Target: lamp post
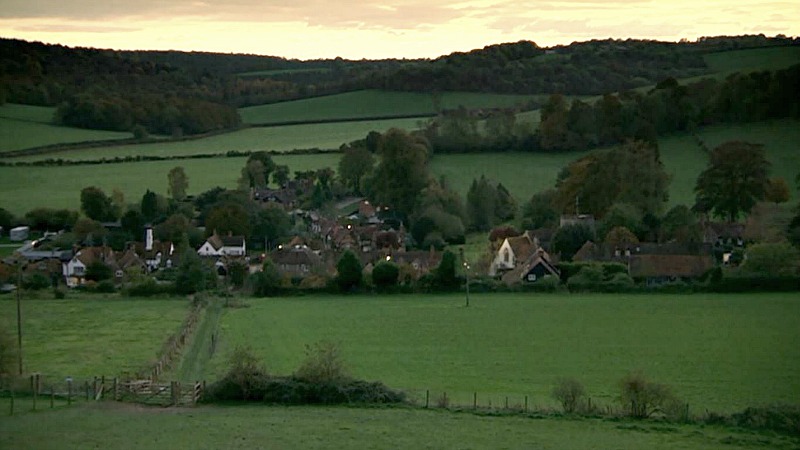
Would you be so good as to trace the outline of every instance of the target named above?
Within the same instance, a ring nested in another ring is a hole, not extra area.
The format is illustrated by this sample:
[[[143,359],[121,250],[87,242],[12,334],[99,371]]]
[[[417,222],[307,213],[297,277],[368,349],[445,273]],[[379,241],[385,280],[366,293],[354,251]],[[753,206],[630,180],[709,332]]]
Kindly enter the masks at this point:
[[[470,267],[468,261],[465,259],[463,246],[460,249],[460,254],[462,262],[462,265],[464,269],[466,280],[465,288],[466,292],[466,300],[465,307],[469,307],[469,271]]]
[[[20,376],[23,374],[23,361],[22,338],[22,327],[21,304],[20,294],[21,286],[22,259],[17,259],[17,275],[16,296],[17,318],[18,344],[18,372]]]

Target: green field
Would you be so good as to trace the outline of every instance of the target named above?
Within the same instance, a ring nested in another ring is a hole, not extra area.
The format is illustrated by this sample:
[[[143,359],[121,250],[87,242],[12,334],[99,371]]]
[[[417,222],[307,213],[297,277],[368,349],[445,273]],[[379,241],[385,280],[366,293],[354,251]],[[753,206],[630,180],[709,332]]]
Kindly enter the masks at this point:
[[[713,53],[703,56],[708,67],[715,72],[729,73],[735,71],[762,70],[776,70],[800,63],[800,47],[796,46],[787,46],[783,47],[773,47],[748,49]]]
[[[114,376],[124,371],[135,372],[144,368],[157,359],[157,353],[170,334],[179,329],[188,312],[188,302],[178,299],[129,301],[99,296],[75,297],[71,294],[66,300],[53,300],[48,291],[43,299],[22,298],[24,372],[29,373],[38,372],[50,378],[61,379],[66,376],[72,376],[78,379],[96,376]],[[16,304],[13,295],[0,296],[0,326],[16,336]]]
[[[557,377],[576,377],[584,383],[595,404],[615,405],[618,380],[630,371],[641,370],[655,380],[672,385],[676,393],[696,411],[733,411],[750,406],[797,399],[800,394],[800,346],[800,304],[794,294],[707,295],[595,295],[473,294],[470,307],[464,309],[464,295],[404,295],[376,297],[314,297],[283,299],[251,299],[248,308],[225,310],[221,323],[220,346],[204,378],[212,379],[226,370],[225,356],[238,346],[250,346],[264,361],[271,373],[288,374],[298,367],[304,355],[304,346],[323,339],[338,343],[353,375],[401,388],[420,398],[428,388],[435,397],[446,391],[454,401],[471,405],[473,392],[478,392],[478,403],[498,405],[508,395],[512,404],[521,404],[526,394],[533,405],[554,406],[549,394]]]
[[[194,140],[90,148],[71,150],[65,152],[9,158],[8,161],[35,161],[50,158],[61,158],[71,160],[97,160],[103,158],[109,158],[131,156],[180,156],[202,154],[220,154],[230,151],[285,151],[314,148],[327,149],[338,149],[341,144],[364,138],[370,131],[383,132],[391,128],[414,129],[418,127],[418,119],[392,119],[388,120],[337,123],[248,128],[237,131]],[[69,128],[63,130],[78,130]]]
[[[0,158],[4,152],[54,144],[121,139],[131,138],[131,133],[82,129],[58,126],[44,123],[0,117]],[[9,106],[4,104],[0,109]]]
[[[116,164],[52,167],[0,167],[0,206],[16,214],[22,214],[36,207],[46,207],[80,209],[80,191],[85,187],[95,185],[109,193],[118,188],[129,202],[139,202],[147,189],[167,195],[167,174],[174,167],[182,165],[189,179],[189,195],[198,194],[216,186],[235,188],[247,158],[236,157],[232,158],[195,159],[172,161],[152,161]],[[314,154],[310,155],[279,155],[272,157],[276,164],[287,164],[293,172],[337,166],[340,154]]]
[[[0,118],[12,119],[17,120],[41,123],[48,124],[52,123],[55,112],[55,108],[51,107],[47,107],[8,103],[0,105]]]
[[[1,418],[0,423],[0,447],[37,450],[90,448],[119,449],[187,448],[198,449],[345,449],[437,449],[452,448],[475,449],[668,449],[704,449],[795,448],[797,439],[710,426],[668,425],[653,423],[616,422],[591,419],[557,419],[539,420],[521,417],[484,417],[475,415],[413,409],[381,409],[241,406],[155,409],[106,402]]]
[[[345,119],[393,116],[430,115],[436,112],[431,94],[424,93],[371,90],[363,90],[328,96],[249,107],[238,109],[244,123],[276,123],[290,121],[338,120]],[[528,95],[516,95],[452,92],[443,92],[440,99],[442,108],[451,109],[462,105],[470,109],[496,107],[509,107],[518,105],[538,96]]]

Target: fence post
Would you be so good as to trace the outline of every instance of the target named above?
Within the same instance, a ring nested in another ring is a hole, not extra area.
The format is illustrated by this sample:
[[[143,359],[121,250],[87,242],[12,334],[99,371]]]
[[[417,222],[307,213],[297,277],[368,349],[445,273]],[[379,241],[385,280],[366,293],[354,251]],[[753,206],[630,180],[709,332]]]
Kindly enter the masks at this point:
[[[9,415],[13,417],[14,411],[14,406],[15,398],[14,393],[13,380],[10,386],[10,411]]]
[[[93,379],[92,391],[93,397],[95,397],[96,399],[97,393],[98,378],[95,376]]]
[[[114,401],[119,401],[119,386],[118,379],[116,376],[113,380],[113,397]]]
[[[90,398],[90,386],[88,381],[89,380],[85,381],[85,390],[86,400],[88,401]]]
[[[68,395],[68,405],[71,405],[72,389],[72,380],[70,377],[67,381]]]
[[[425,408],[428,408],[429,406],[429,390],[426,390]]]
[[[33,393],[33,405],[32,407],[33,411],[36,411],[37,398],[38,394],[37,384],[36,379],[35,380],[36,375],[31,375],[31,386]]]
[[[50,406],[52,410],[54,407],[54,400],[55,396],[54,391],[54,387],[51,383],[50,389],[51,387]]]
[[[529,396],[525,395],[524,402],[524,412],[527,413],[528,411],[528,397]]]
[[[509,405],[508,396],[506,396],[505,399],[505,409],[507,410],[509,409]]]
[[[477,392],[474,392],[473,395],[473,409],[477,410]]]
[[[591,413],[592,411],[592,406],[591,397],[588,397],[588,412]]]

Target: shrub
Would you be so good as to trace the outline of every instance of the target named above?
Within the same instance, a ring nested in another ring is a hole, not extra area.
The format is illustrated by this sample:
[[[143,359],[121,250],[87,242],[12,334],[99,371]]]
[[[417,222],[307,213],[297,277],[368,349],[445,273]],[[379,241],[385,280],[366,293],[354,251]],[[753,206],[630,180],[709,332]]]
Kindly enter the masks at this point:
[[[112,293],[116,292],[116,287],[113,281],[109,280],[100,281],[94,288],[94,291],[100,293]]]
[[[581,401],[586,395],[585,389],[580,382],[573,378],[561,378],[557,383],[553,389],[552,394],[553,398],[560,403],[564,412],[569,414],[575,412]]]
[[[800,406],[796,405],[772,405],[760,407],[750,407],[740,413],[734,414],[730,417],[736,425],[743,427],[760,430],[770,430],[797,436],[800,435]]]
[[[655,383],[649,380],[641,372],[635,372],[627,375],[620,382],[620,387],[621,391],[619,399],[623,408],[629,416],[636,418],[646,418],[657,412],[667,413],[666,408],[677,402],[669,386],[663,384]]]
[[[40,273],[35,273],[26,277],[22,281],[22,287],[25,289],[34,290],[38,290],[45,289],[51,287],[51,283],[50,279],[46,276]]]
[[[170,283],[166,284],[160,284],[152,279],[148,279],[140,283],[135,284],[127,288],[124,292],[125,295],[133,297],[148,297],[162,295],[170,295],[174,293],[174,285]]]
[[[237,398],[244,400],[249,400],[255,398],[250,396],[263,385],[263,381],[267,376],[266,370],[250,348],[237,347],[234,351],[229,360],[231,367],[227,376],[239,391]]]
[[[66,295],[64,291],[60,289],[56,288],[53,290],[54,299],[64,299]]]
[[[342,292],[349,292],[359,287],[362,282],[362,268],[360,262],[355,254],[348,250],[343,255],[337,263],[337,271],[336,282]]]
[[[525,291],[536,292],[555,292],[559,289],[560,285],[560,278],[556,276],[547,275],[533,283],[523,283],[521,288]]]
[[[372,271],[372,281],[379,290],[386,290],[396,285],[399,277],[399,269],[396,264],[389,262],[379,262]]]
[[[306,345],[306,358],[297,371],[295,375],[297,378],[314,383],[326,383],[339,381],[347,378],[345,367],[338,345],[328,341],[321,341],[311,345]]]

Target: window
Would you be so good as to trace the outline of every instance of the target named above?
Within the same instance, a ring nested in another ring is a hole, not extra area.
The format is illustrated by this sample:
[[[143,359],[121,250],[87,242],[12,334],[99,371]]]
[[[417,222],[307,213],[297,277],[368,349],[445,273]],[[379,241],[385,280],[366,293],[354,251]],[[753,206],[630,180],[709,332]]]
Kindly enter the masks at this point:
[[[504,252],[504,262],[509,263],[510,261],[510,253],[508,249],[505,249]]]

